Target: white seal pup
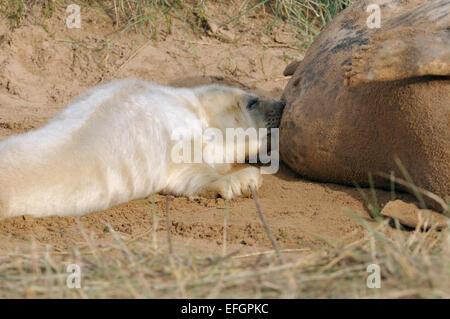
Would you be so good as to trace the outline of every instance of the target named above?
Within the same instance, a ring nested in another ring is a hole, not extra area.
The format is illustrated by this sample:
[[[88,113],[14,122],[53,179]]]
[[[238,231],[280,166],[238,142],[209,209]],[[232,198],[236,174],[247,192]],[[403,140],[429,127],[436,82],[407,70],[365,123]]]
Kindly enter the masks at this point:
[[[180,130],[199,132],[208,126],[225,133],[226,128],[269,128],[278,127],[284,104],[277,101],[265,100],[236,88],[216,85],[211,85],[194,88],[175,88],[157,85],[139,80],[120,80],[91,89],[76,100],[43,127],[24,134],[10,137],[0,143],[0,219],[28,214],[34,217],[58,216],[79,216],[101,210],[155,193],[161,193],[185,196],[202,195],[220,195],[226,198],[248,193],[249,187],[258,188],[261,184],[260,168],[248,167],[231,173],[232,163],[209,163],[204,161],[191,163],[174,161],[174,144],[173,133]],[[252,155],[250,149],[247,144],[246,156]],[[203,150],[208,144],[203,140],[201,144]],[[258,138],[257,149],[261,145]]]

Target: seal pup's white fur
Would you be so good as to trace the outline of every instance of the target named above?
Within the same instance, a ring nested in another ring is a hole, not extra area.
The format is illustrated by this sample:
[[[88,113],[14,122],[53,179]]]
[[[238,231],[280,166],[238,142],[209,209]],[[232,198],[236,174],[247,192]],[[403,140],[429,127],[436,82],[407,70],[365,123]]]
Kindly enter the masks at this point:
[[[221,175],[230,170],[231,164],[218,165],[174,163],[171,159],[170,149],[172,145],[171,132],[182,126],[196,131],[201,126],[218,128],[222,130],[228,127],[257,128],[266,126],[263,112],[250,112],[247,108],[249,101],[258,97],[238,89],[215,85],[205,86],[191,89],[166,87],[138,80],[120,80],[93,89],[73,102],[45,126],[25,134],[11,137],[0,143],[0,219],[27,214],[37,217],[53,215],[68,216],[79,216],[104,209],[158,192],[190,196],[197,194],[219,194],[226,198],[246,193],[249,187],[257,188],[262,184],[259,168],[248,167],[226,176]]]

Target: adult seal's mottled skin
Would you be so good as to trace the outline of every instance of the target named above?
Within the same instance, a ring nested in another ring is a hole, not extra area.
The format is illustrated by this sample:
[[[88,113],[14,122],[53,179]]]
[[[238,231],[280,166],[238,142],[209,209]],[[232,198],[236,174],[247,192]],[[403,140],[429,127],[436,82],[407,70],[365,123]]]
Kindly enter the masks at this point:
[[[365,0],[357,2],[339,14],[317,37],[304,58],[298,65],[283,94],[286,105],[280,127],[280,149],[282,159],[293,169],[302,175],[315,180],[338,183],[368,185],[368,173],[373,174],[375,186],[388,187],[391,182],[377,173],[391,174],[403,178],[396,157],[408,172],[416,185],[445,199],[439,203],[428,198],[433,207],[440,209],[449,202],[450,182],[450,0],[425,1],[421,0]],[[369,4],[379,4],[381,16],[381,28],[367,28],[367,20],[370,14],[366,11]]]

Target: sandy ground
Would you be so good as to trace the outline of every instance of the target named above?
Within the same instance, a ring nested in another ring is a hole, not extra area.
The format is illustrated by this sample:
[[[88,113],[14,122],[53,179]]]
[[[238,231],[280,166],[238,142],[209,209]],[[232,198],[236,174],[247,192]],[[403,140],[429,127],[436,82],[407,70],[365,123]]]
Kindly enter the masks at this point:
[[[250,15],[237,29],[216,29],[215,33],[222,36],[204,35],[196,37],[174,23],[171,34],[161,29],[156,40],[131,30],[109,42],[106,48],[96,51],[116,30],[108,19],[87,11],[81,29],[66,29],[65,14],[62,10],[51,18],[36,24],[31,20],[12,32],[4,22],[0,27],[0,139],[42,126],[73,98],[93,85],[117,78],[135,77],[178,86],[191,85],[216,81],[240,85],[265,96],[278,98],[289,79],[281,74],[292,58],[302,56],[295,48],[295,41],[287,26],[279,26],[272,38],[253,31],[261,21]],[[369,221],[370,217],[364,200],[355,188],[331,184],[317,183],[303,179],[282,164],[277,175],[265,175],[263,185],[258,194],[262,208],[273,233],[282,248],[318,248],[324,244],[324,240],[335,241],[349,235],[348,240],[363,236],[363,227],[350,215],[349,210]],[[222,245],[225,204],[223,199],[191,199],[170,197],[171,229],[175,242],[202,248],[209,252],[220,251]],[[43,244],[48,244],[59,250],[84,244],[84,240],[74,217],[55,217],[36,219],[25,216],[0,222],[0,241],[22,241],[31,237]],[[151,237],[152,223],[150,197],[83,217],[81,221],[92,237],[101,241],[114,240],[106,230],[105,221],[126,239]],[[254,201],[247,197],[230,201],[227,234],[229,246],[249,251],[270,249],[270,244],[256,210]],[[156,211],[160,221],[157,229],[160,238],[165,238],[165,201],[163,196],[156,195]],[[379,203],[382,207],[389,201],[390,193],[382,190],[376,190]],[[410,195],[400,193],[399,198],[414,201]],[[229,42],[227,38],[238,40]]]

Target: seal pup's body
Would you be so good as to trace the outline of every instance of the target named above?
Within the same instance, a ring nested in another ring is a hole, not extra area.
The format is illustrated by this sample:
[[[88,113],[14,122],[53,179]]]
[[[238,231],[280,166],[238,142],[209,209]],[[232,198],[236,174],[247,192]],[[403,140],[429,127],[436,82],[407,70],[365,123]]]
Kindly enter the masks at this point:
[[[227,127],[265,127],[264,106],[257,112],[248,110],[247,105],[251,100],[258,101],[258,97],[238,89],[214,85],[190,89],[165,87],[138,80],[121,80],[92,89],[72,103],[45,126],[25,134],[11,137],[0,143],[0,219],[27,214],[36,217],[55,215],[66,216],[79,216],[104,209],[158,192],[177,195],[212,194],[229,198],[246,193],[249,187],[259,188],[261,181],[259,168],[249,167],[226,176],[221,175],[231,169],[231,164],[185,163],[174,163],[171,158],[172,139],[170,134],[181,127],[193,131],[198,131],[205,127],[216,127],[222,130]],[[283,108],[273,102],[279,109],[279,117]],[[231,186],[227,187],[227,178]]]

